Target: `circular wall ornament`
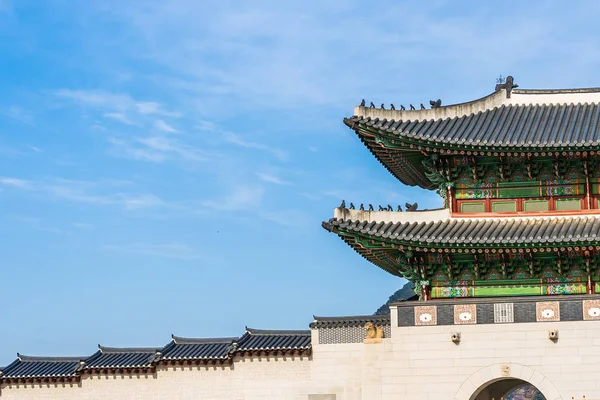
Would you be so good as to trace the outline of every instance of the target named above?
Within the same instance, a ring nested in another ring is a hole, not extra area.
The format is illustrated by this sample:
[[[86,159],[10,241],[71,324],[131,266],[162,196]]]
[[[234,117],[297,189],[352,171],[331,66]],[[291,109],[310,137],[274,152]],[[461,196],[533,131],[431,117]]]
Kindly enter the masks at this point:
[[[595,318],[600,317],[600,308],[596,307],[593,307],[588,310],[588,315],[591,317]]]
[[[547,319],[553,318],[555,316],[555,312],[551,309],[544,309],[541,314],[542,318],[546,318]]]
[[[431,322],[432,320],[432,315],[427,313],[424,313],[419,316],[420,321],[424,323]]]
[[[469,312],[463,312],[459,314],[459,319],[462,321],[470,321],[472,318],[472,314]]]

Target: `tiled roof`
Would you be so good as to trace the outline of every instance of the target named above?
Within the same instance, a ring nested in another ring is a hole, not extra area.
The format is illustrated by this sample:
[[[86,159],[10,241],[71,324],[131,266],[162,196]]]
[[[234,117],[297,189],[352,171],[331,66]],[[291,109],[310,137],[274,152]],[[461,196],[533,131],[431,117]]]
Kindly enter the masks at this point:
[[[433,120],[390,120],[355,116],[344,120],[348,126],[358,124],[404,138],[449,145],[485,146],[498,149],[517,148],[580,148],[586,146],[598,146],[600,142],[600,104],[551,104],[547,105],[517,104],[504,105],[466,116]]]
[[[36,357],[26,356],[18,354],[18,358],[12,363],[2,369],[2,379],[27,378],[47,378],[70,377],[76,376],[76,372],[80,370],[83,365],[82,361],[85,357]]]
[[[85,369],[110,368],[126,368],[147,367],[160,358],[160,348],[115,348],[99,346],[99,350],[85,361],[86,365]]]
[[[311,332],[308,330],[262,330],[246,328],[246,332],[237,342],[237,351],[273,350],[305,350],[311,348]]]
[[[238,338],[208,338],[204,339],[192,338],[185,338],[172,336],[173,340],[162,351],[162,360],[203,360],[226,359],[229,357],[229,353],[232,343]]]
[[[371,322],[377,325],[390,325],[390,315],[371,315],[369,316],[358,316],[336,317],[322,317],[314,316],[314,321],[310,325],[311,328],[327,328],[364,326],[367,322]]]
[[[6,367],[0,368],[0,381],[5,380],[27,378],[46,378],[77,377],[81,373],[90,373],[135,369],[149,370],[162,360],[169,362],[175,362],[187,360],[208,363],[231,361],[236,353],[251,355],[255,352],[274,352],[278,354],[289,352],[295,354],[309,354],[311,350],[311,334],[309,330],[261,330],[246,328],[246,332],[239,338],[187,338],[172,336],[172,341],[162,348],[115,348],[98,345],[98,351],[88,357],[73,357],[63,358],[18,356],[18,359]]]
[[[339,234],[354,233],[376,237],[400,243],[412,244],[453,246],[464,245],[479,246],[512,245],[523,243],[543,244],[548,243],[584,243],[600,241],[600,218],[592,216],[573,216],[571,217],[534,217],[530,218],[522,217],[499,219],[490,218],[484,219],[456,218],[443,221],[431,222],[368,222],[334,219],[323,223],[323,228]]]
[[[436,187],[427,177],[423,170],[422,162],[427,155],[437,151],[458,154],[473,152],[474,155],[512,153],[576,152],[597,149],[600,144],[600,88],[585,89],[545,90],[512,90],[513,98],[507,97],[504,90],[497,91],[481,99],[465,103],[438,107],[426,110],[390,110],[361,106],[355,107],[352,117],[344,118],[344,123],[356,132],[359,138],[372,154],[389,172],[406,185],[432,189]]]

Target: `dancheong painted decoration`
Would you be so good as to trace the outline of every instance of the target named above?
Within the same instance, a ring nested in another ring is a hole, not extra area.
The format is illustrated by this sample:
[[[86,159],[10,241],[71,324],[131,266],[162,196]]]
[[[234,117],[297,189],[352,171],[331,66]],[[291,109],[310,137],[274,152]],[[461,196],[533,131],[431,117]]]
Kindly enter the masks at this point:
[[[478,100],[444,107],[440,100],[432,101],[429,109],[366,106],[364,100],[344,122],[383,166],[403,184],[436,191],[442,197],[443,209],[419,211],[417,203],[401,207],[343,204],[334,210],[334,217],[323,223],[323,227],[338,236],[365,258],[390,273],[413,281],[420,297],[425,300],[439,298],[600,293],[600,89],[532,90],[518,89],[509,76],[509,84],[498,85],[493,93]]]

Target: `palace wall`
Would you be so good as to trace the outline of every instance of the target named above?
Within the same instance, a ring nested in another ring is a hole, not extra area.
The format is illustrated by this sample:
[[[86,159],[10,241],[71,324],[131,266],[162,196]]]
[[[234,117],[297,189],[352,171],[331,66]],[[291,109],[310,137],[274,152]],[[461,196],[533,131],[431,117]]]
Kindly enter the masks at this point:
[[[584,296],[565,296],[558,300],[560,313],[553,314],[546,323],[538,319],[549,316],[547,299],[530,299],[516,303],[513,323],[494,323],[494,316],[485,315],[486,304],[479,300],[476,319],[466,323],[459,318],[471,305],[467,300],[457,302],[452,321],[448,316],[443,302],[429,302],[425,304],[439,304],[433,319],[421,318],[424,303],[409,303],[392,306],[389,326],[383,327],[387,337],[378,344],[363,344],[355,326],[330,328],[315,328],[312,332],[312,357],[236,357],[232,365],[211,367],[199,366],[158,366],[156,372],[146,376],[84,375],[77,384],[7,385],[2,388],[0,398],[9,399],[213,399],[254,400],[263,399],[316,400],[468,400],[481,387],[494,380],[516,378],[529,382],[542,391],[548,400],[568,399],[600,399],[600,320],[589,320],[596,318],[594,308],[587,318],[576,304]],[[531,309],[530,304],[544,304],[533,315],[533,322],[520,309]],[[558,340],[549,339],[549,330],[558,332]],[[460,332],[460,342],[454,343],[451,337]]]

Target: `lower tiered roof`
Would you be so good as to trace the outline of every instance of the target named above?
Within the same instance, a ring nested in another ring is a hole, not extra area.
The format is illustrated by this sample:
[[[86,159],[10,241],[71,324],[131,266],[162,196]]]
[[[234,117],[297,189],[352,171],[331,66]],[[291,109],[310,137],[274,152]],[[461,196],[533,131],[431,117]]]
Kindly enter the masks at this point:
[[[367,211],[337,208],[332,219],[322,224],[325,229],[336,234],[361,255],[388,272],[414,281],[430,279],[447,266],[458,269],[459,276],[463,265],[482,267],[470,270],[477,272],[498,267],[513,269],[524,268],[529,272],[525,274],[528,278],[536,278],[548,265],[557,270],[558,277],[583,266],[590,268],[598,264],[600,245],[600,215],[540,216],[518,216],[498,218],[460,218],[451,216],[449,210],[440,210],[413,212]],[[450,282],[457,277],[444,273]],[[502,278],[509,279],[511,274],[505,271]]]
[[[535,244],[545,244],[564,243],[584,245],[596,243],[600,238],[600,218],[596,216],[572,216],[568,217],[521,217],[497,219],[493,218],[454,218],[440,221],[418,222],[396,222],[349,220],[334,218],[323,224],[324,228],[341,235],[354,234],[366,237],[374,237],[395,242],[406,245],[425,246],[462,247],[468,246],[477,247],[504,246],[508,245],[521,246],[529,246]]]

